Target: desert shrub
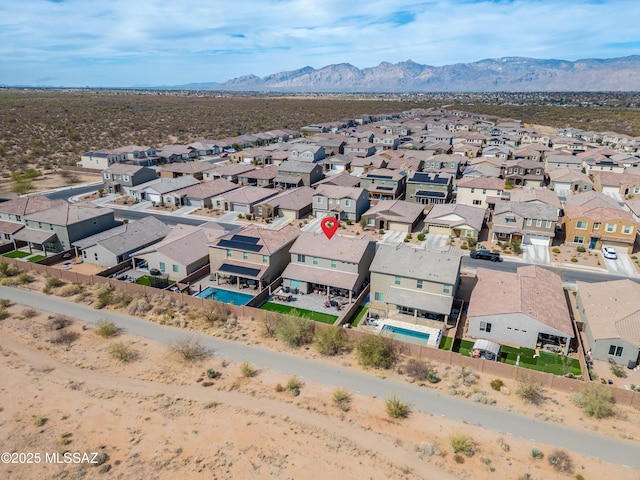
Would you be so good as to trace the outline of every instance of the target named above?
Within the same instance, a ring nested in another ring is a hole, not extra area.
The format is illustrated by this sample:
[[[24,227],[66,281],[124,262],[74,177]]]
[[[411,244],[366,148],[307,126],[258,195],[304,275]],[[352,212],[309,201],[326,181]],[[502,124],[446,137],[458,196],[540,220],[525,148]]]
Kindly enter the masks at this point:
[[[498,444],[504,452],[509,452],[510,450],[510,445],[504,441],[505,440],[501,437],[497,439],[497,442]]]
[[[0,320],[3,320],[9,317],[10,314],[7,308],[2,306],[0,306]]]
[[[490,382],[490,384],[491,388],[496,391],[501,391],[502,387],[505,386],[504,382],[500,379],[495,379]]]
[[[449,439],[451,448],[454,454],[463,454],[469,457],[473,456],[474,450],[475,445],[473,439],[469,436],[458,432],[450,435]]]
[[[607,387],[592,384],[580,392],[574,393],[572,397],[573,401],[582,409],[585,415],[598,419],[604,418],[613,414],[613,407],[612,403],[613,399],[611,391]]]
[[[285,391],[285,387],[278,383],[275,388],[275,391],[279,393]]]
[[[222,303],[216,302],[209,305],[202,310],[202,316],[207,323],[214,324],[218,324],[226,322],[230,315],[231,311],[228,306]]]
[[[11,306],[11,300],[9,299],[0,299],[0,307],[5,308],[9,308],[7,307]]]
[[[23,284],[27,284],[32,282],[33,278],[30,274],[26,272],[23,272],[18,275],[18,283]]]
[[[131,302],[128,307],[128,313],[132,315],[142,315],[151,310],[152,306],[150,302],[146,298],[142,297],[137,297],[139,298],[134,298]]]
[[[420,456],[425,456],[430,457],[436,455],[440,455],[441,453],[439,447],[433,443],[421,442],[417,447],[416,445],[416,450]]]
[[[279,323],[283,320],[283,316],[277,313],[267,312],[262,321],[261,335],[266,338],[274,338],[276,334],[276,329]]]
[[[331,356],[336,355],[346,348],[348,342],[348,338],[346,333],[342,327],[338,326],[329,326],[331,327],[317,329],[314,336],[314,344],[319,353]]]
[[[388,337],[377,335],[364,335],[356,344],[356,352],[359,363],[365,367],[380,368],[387,369],[391,368],[398,358],[392,340]]]
[[[300,390],[302,387],[302,383],[300,379],[296,376],[291,376],[286,385],[286,390],[294,396],[298,396],[300,394]]]
[[[298,347],[311,341],[313,333],[313,324],[309,321],[303,318],[291,316],[285,316],[282,321],[277,324],[275,333],[276,337],[290,347]]]
[[[3,261],[0,261],[0,277],[12,277],[17,275],[20,273],[20,269],[16,266]]]
[[[79,283],[72,283],[64,286],[59,290],[58,294],[63,297],[70,297],[82,293],[84,290],[84,285]]]
[[[401,401],[394,395],[385,401],[385,409],[387,413],[390,418],[399,419],[405,418],[409,415],[410,411],[408,404]]]
[[[618,364],[611,364],[610,367],[612,374],[619,378],[626,378],[627,374],[623,366],[622,366]]]
[[[257,369],[253,367],[250,363],[245,361],[240,366],[240,370],[243,377],[248,378],[254,377],[257,373]]]
[[[434,367],[430,362],[426,361],[422,361],[414,358],[409,358],[404,366],[404,370],[408,376],[412,378],[417,381],[426,381],[431,373],[434,372]]]
[[[208,354],[207,350],[198,339],[187,337],[186,337],[170,342],[170,350],[185,362],[194,362],[206,357]]]
[[[558,254],[562,251],[559,248],[555,247],[552,250],[552,251],[554,254]]]
[[[471,368],[465,367],[461,367],[457,366],[455,369],[457,375],[457,379],[461,382],[466,386],[470,386],[476,383],[478,376]]]
[[[109,351],[113,359],[125,363],[134,360],[138,353],[129,345],[123,342],[117,342],[110,345]]]
[[[20,314],[24,319],[29,319],[34,317],[37,316],[37,311],[33,309],[28,308],[21,311]]]
[[[75,332],[69,331],[61,331],[49,340],[51,344],[57,344],[70,345],[79,338],[79,334]]]
[[[350,408],[351,396],[347,390],[341,388],[337,388],[333,393],[332,397],[334,405],[344,412],[348,412]]]
[[[101,309],[113,303],[113,288],[107,284],[101,284],[98,288],[97,297],[92,306],[97,309]]]
[[[123,290],[117,289],[113,289],[108,297],[108,301],[107,301],[106,305],[113,305],[124,308],[128,306],[132,302],[133,298],[132,294]]]
[[[64,285],[64,282],[60,279],[56,277],[47,277],[45,281],[45,285],[43,288],[43,292],[45,293],[49,293],[54,289],[58,288],[63,285]]]
[[[38,427],[44,426],[48,419],[42,415],[33,415],[32,417],[34,425]]]
[[[563,473],[572,473],[573,469],[572,461],[567,452],[560,450],[555,450],[549,455],[548,460],[549,464],[558,472]]]
[[[543,399],[542,394],[542,385],[536,382],[527,375],[523,375],[519,380],[517,386],[514,391],[515,394],[524,401],[531,404],[537,405],[541,403]]]
[[[573,257],[569,260],[573,263],[577,263],[578,261],[578,259],[574,257]]]
[[[105,338],[110,338],[115,336],[119,334],[120,330],[118,326],[112,321],[105,319],[100,319],[96,324],[96,328],[95,333],[99,336]]]
[[[537,448],[535,447],[531,449],[530,454],[531,458],[535,460],[539,460],[543,458],[544,456],[544,454]]]
[[[586,250],[584,246],[578,246],[576,249],[577,252],[582,253],[586,252]]]
[[[50,329],[55,331],[56,330],[60,330],[68,326],[72,323],[71,319],[61,315],[57,315],[59,316],[54,317],[51,322],[50,325]]]
[[[490,397],[483,391],[479,391],[474,393],[473,393],[470,398],[473,401],[477,403],[488,405],[492,405],[496,403],[495,399]]]
[[[425,235],[424,233],[420,233],[417,235],[417,239],[420,241],[424,241],[425,239]]]

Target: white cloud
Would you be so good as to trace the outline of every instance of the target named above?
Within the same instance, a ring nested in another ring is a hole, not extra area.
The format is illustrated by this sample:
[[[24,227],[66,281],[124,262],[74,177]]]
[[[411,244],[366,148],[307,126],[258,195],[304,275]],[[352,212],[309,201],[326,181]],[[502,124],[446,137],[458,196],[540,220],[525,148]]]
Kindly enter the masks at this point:
[[[361,68],[373,66],[383,61],[395,62],[410,59],[420,63],[439,65],[505,56],[525,56],[573,60],[581,58],[622,56],[637,53],[640,40],[635,20],[640,17],[640,3],[623,0],[579,0],[568,2],[556,0],[473,1],[439,0],[430,2],[373,0],[369,1],[318,0],[179,0],[118,0],[98,3],[75,0],[56,2],[40,0],[4,0],[0,5],[0,84],[33,84],[43,77],[56,79],[53,84],[119,86],[138,84],[172,84],[207,81],[223,81],[236,76],[250,74],[263,75],[310,65],[319,68],[328,64],[348,62]]]

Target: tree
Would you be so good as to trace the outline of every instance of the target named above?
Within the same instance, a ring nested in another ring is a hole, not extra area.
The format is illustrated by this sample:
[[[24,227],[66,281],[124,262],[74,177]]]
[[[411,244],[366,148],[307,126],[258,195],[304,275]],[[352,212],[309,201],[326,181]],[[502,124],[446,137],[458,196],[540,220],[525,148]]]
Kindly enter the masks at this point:
[[[332,356],[338,354],[346,347],[348,340],[347,335],[343,328],[339,326],[329,326],[331,327],[317,329],[314,339],[315,345],[318,351],[322,354]]]
[[[365,335],[357,342],[356,347],[357,357],[360,364],[366,367],[381,368],[388,369],[394,364],[397,358],[393,343],[389,337],[378,335]]]

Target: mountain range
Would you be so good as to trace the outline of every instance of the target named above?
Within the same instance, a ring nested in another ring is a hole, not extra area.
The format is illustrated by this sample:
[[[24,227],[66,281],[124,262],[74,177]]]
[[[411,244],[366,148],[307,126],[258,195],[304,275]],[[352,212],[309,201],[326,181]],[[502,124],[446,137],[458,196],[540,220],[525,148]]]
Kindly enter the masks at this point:
[[[255,75],[241,76],[222,83],[201,83],[177,86],[172,88],[198,89],[230,91],[287,92],[484,92],[509,91],[513,92],[570,91],[640,91],[640,54],[626,57],[607,59],[587,59],[572,61],[518,57],[508,57],[482,60],[470,63],[460,63],[438,67],[419,64],[409,60],[393,64],[385,61],[374,67],[360,69],[348,63],[330,65],[317,69],[307,66],[297,70],[275,73],[261,78]]]

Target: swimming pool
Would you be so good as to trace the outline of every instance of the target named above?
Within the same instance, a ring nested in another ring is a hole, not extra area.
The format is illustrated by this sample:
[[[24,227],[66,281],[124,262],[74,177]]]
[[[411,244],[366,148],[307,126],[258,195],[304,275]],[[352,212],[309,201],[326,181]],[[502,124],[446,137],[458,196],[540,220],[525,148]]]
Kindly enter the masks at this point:
[[[246,305],[253,297],[253,295],[211,287],[207,287],[201,292],[195,295],[200,298],[210,299],[224,303],[238,305]]]
[[[428,342],[430,338],[430,334],[406,329],[399,327],[386,324],[382,328],[382,330],[390,333],[398,340],[422,345],[427,346]]]

